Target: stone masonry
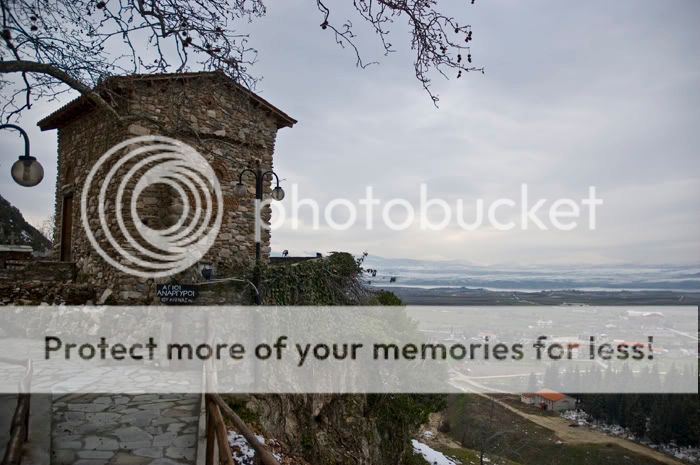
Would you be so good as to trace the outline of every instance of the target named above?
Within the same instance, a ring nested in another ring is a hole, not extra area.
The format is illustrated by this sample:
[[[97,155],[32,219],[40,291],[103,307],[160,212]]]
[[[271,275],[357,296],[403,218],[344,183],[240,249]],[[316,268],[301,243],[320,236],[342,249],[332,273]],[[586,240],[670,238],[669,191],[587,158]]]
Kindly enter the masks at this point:
[[[56,186],[56,218],[55,257],[59,259],[62,241],[63,204],[72,193],[73,203],[70,234],[70,259],[76,263],[77,281],[94,285],[98,293],[110,288],[119,303],[152,301],[154,281],[127,275],[110,266],[93,250],[82,227],[80,216],[80,197],[86,176],[99,157],[113,146],[129,138],[141,135],[161,135],[180,140],[195,148],[211,164],[223,189],[224,213],[222,227],[214,244],[202,261],[214,267],[216,277],[225,277],[249,265],[254,257],[254,181],[244,177],[250,196],[240,201],[232,194],[240,170],[258,165],[265,170],[272,169],[274,144],[278,129],[291,126],[297,122],[258,96],[236,84],[220,72],[166,75],[141,75],[109,78],[101,86],[104,95],[112,100],[117,111],[128,118],[126,123],[117,121],[84,98],[79,98],[38,123],[42,130],[58,129],[58,174]],[[138,199],[139,215],[155,229],[170,226],[180,210],[176,202],[169,202],[168,192],[154,190],[143,193]],[[88,202],[89,221],[94,224],[93,231],[99,231],[95,196],[90,195]],[[263,258],[269,257],[269,233],[265,230],[262,239]],[[192,282],[202,278],[195,272],[177,278],[181,282]],[[107,240],[97,232],[96,238],[105,249],[110,250]],[[114,203],[107,205],[107,214],[114,213]],[[269,222],[269,208],[262,217]],[[268,194],[271,186],[266,181],[265,189]]]

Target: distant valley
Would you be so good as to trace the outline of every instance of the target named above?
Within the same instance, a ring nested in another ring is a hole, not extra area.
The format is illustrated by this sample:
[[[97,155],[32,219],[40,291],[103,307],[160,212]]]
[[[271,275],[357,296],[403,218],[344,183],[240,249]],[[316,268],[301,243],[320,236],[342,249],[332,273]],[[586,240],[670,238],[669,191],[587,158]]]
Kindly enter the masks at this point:
[[[529,266],[502,265],[498,266],[480,266],[451,261],[440,262],[405,259],[393,259],[369,256],[364,263],[365,268],[376,270],[376,275],[367,278],[369,285],[394,291],[406,304],[441,305],[634,305],[700,305],[700,266],[679,265]]]
[[[383,286],[420,287],[458,287],[481,288],[489,290],[524,291],[559,290],[571,289],[592,291],[605,290],[637,290],[700,291],[700,265],[615,265],[523,266],[509,265],[485,266],[466,264],[455,261],[426,261],[407,259],[396,259],[368,256],[364,264],[366,268],[377,269],[377,275],[371,279],[371,284]]]

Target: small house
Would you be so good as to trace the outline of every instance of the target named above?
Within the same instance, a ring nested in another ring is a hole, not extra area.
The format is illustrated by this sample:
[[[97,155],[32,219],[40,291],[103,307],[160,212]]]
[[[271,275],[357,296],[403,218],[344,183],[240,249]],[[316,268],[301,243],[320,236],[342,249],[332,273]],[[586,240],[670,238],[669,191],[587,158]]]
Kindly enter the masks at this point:
[[[521,402],[538,407],[544,410],[553,411],[557,412],[562,411],[575,409],[576,405],[576,399],[563,393],[547,389],[542,389],[534,393],[523,393],[521,396]]]
[[[108,78],[96,88],[128,123],[117,121],[83,95],[38,122],[41,130],[58,130],[58,170],[56,190],[56,227],[55,258],[63,262],[74,262],[79,280],[99,288],[114,288],[121,301],[126,302],[154,291],[152,281],[125,274],[102,259],[90,244],[81,220],[81,194],[90,171],[102,155],[118,144],[135,137],[158,135],[171,137],[189,145],[202,155],[211,166],[221,186],[223,197],[223,212],[220,232],[200,263],[214,268],[220,277],[249,265],[256,255],[255,224],[252,192],[244,202],[232,192],[244,169],[258,167],[263,171],[272,170],[274,146],[278,130],[296,124],[295,120],[262,98],[219,72],[188,73],[116,76]],[[169,229],[182,212],[182,194],[164,185],[158,185],[134,197],[140,222],[134,221],[129,208],[123,208],[130,235],[136,237],[138,223],[154,230]],[[95,230],[95,241],[119,262],[124,254],[114,252],[114,241],[131,251],[146,248],[144,244],[133,244],[120,235],[116,220],[116,182],[109,185],[104,206],[110,229],[117,237],[112,243],[99,226],[97,193],[112,166],[108,165],[98,172],[85,205],[91,230]],[[263,228],[261,240],[262,259],[267,261],[269,256],[270,232]],[[271,195],[270,178],[263,183],[264,194]],[[268,206],[263,212],[263,223],[270,223],[270,211]],[[134,163],[121,166],[119,173],[127,172]],[[247,186],[256,185],[249,176],[244,180]],[[129,196],[133,189],[131,184],[124,190]],[[121,204],[130,205],[127,197]]]

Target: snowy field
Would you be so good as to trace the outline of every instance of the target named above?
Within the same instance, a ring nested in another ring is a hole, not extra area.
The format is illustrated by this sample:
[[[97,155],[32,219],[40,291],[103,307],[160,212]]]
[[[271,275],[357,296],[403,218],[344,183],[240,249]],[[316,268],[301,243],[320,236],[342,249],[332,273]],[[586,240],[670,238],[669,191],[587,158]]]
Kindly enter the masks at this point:
[[[580,426],[587,426],[595,430],[614,436],[624,438],[663,452],[676,458],[682,460],[692,463],[700,463],[700,448],[686,447],[679,447],[672,443],[660,445],[652,443],[645,439],[641,439],[634,435],[629,429],[616,425],[607,424],[593,419],[586,413],[580,410],[574,410],[562,412],[561,416],[570,421],[574,422]]]

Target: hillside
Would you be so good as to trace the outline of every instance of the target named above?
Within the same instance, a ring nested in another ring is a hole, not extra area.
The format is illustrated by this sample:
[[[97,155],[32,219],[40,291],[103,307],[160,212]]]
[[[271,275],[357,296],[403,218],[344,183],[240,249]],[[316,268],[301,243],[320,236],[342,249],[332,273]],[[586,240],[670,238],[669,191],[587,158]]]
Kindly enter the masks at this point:
[[[7,244],[30,245],[36,251],[43,251],[51,248],[51,241],[44,236],[34,227],[26,221],[20,211],[0,195],[0,244]]]
[[[568,426],[568,422],[564,422],[565,430],[555,432],[547,426],[548,422],[543,421],[539,424],[532,421],[532,416],[517,414],[503,403],[493,402],[488,396],[473,394],[448,396],[448,405],[443,413],[446,426],[442,426],[451,439],[466,448],[479,451],[482,446],[487,454],[514,461],[523,465],[560,465],[565,464],[588,465],[615,465],[624,464],[647,465],[680,464],[678,460],[632,442],[619,438]],[[520,408],[517,398],[514,403]],[[560,420],[559,416],[554,416],[554,420]],[[540,420],[548,417],[535,417]],[[442,450],[447,453],[452,451]]]

